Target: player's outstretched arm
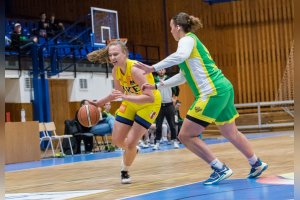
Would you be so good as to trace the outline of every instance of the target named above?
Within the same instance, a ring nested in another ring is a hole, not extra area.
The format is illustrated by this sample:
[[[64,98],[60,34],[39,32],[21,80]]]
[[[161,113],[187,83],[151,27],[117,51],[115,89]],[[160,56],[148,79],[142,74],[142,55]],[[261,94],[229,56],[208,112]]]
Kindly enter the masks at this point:
[[[150,66],[140,62],[138,62],[134,64],[134,67],[136,67],[143,70],[145,72],[142,74],[147,74],[155,71],[154,67],[152,66]]]

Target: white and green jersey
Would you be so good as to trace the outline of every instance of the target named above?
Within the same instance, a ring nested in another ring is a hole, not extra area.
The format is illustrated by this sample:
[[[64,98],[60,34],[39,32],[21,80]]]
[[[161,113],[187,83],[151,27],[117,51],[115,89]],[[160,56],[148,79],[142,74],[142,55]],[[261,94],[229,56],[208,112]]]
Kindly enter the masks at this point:
[[[163,87],[168,87],[181,84],[186,81],[190,87],[195,97],[208,96],[220,94],[232,88],[232,84],[230,82],[223,74],[221,70],[217,67],[215,63],[211,57],[209,52],[205,46],[204,46],[194,33],[188,33],[178,41],[178,46],[177,51],[166,58],[160,62],[154,65],[155,71],[175,65],[179,65],[180,69],[180,73],[165,81]]]

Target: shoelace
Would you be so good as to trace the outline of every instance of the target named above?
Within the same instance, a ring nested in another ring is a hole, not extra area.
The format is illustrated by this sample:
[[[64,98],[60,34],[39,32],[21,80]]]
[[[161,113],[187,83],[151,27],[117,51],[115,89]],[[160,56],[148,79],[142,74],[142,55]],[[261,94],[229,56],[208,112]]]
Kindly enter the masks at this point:
[[[210,176],[210,178],[218,177],[219,175],[215,170]]]
[[[129,178],[129,176],[128,172],[124,171],[120,172],[122,173],[122,178]]]

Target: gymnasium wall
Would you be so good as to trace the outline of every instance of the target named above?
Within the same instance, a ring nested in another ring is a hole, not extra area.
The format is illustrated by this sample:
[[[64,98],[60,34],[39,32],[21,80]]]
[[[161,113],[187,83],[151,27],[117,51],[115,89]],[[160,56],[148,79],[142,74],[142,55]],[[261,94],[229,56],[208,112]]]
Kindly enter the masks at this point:
[[[169,24],[170,18],[177,13],[183,11],[201,18],[205,27],[196,33],[209,50],[217,65],[234,85],[235,91],[236,103],[258,102],[265,101],[274,101],[286,66],[293,40],[294,5],[292,0],[243,0],[234,2],[209,5],[200,0],[153,0],[149,1],[139,0],[69,0],[46,0],[42,1],[32,0],[15,0],[10,3],[6,13],[9,17],[24,17],[37,19],[40,12],[45,11],[49,14],[54,12],[59,20],[74,21],[80,16],[89,13],[90,6],[118,10],[120,37],[127,37],[132,44],[156,45],[160,47],[161,59],[176,50],[177,44],[170,33]],[[185,112],[193,99],[192,94],[186,85],[182,85],[179,99],[183,102],[181,114]]]
[[[81,99],[90,99],[88,100],[98,99],[109,94],[112,89],[112,78],[110,73],[108,78],[106,78],[106,74],[98,73],[85,73],[77,72],[76,78],[67,73],[62,73],[59,78],[55,77],[49,79],[49,85],[51,110],[52,118],[59,126],[63,126],[63,121],[66,119],[73,119],[76,111],[79,108]],[[30,78],[28,71],[22,71],[20,77],[17,71],[12,72],[7,70],[5,82],[6,89],[5,104],[6,112],[10,112],[10,117],[11,121],[20,121],[20,112],[23,107],[26,112],[26,120],[30,122],[33,118],[33,112],[31,102],[33,95],[32,89],[25,88],[25,78]],[[87,89],[80,89],[79,79],[87,79]]]

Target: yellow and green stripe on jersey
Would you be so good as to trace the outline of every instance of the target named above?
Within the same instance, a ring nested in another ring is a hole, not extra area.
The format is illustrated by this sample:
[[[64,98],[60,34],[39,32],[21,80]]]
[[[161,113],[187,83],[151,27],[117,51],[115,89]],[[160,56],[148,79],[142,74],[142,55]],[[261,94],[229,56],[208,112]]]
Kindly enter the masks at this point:
[[[204,96],[209,96],[218,94],[229,90],[232,86],[230,82],[223,74],[221,70],[217,67],[210,54],[206,47],[200,41],[195,34],[190,32],[185,35],[194,38],[195,44],[189,58],[179,65],[180,68],[185,77],[187,82],[191,89],[195,97]]]

